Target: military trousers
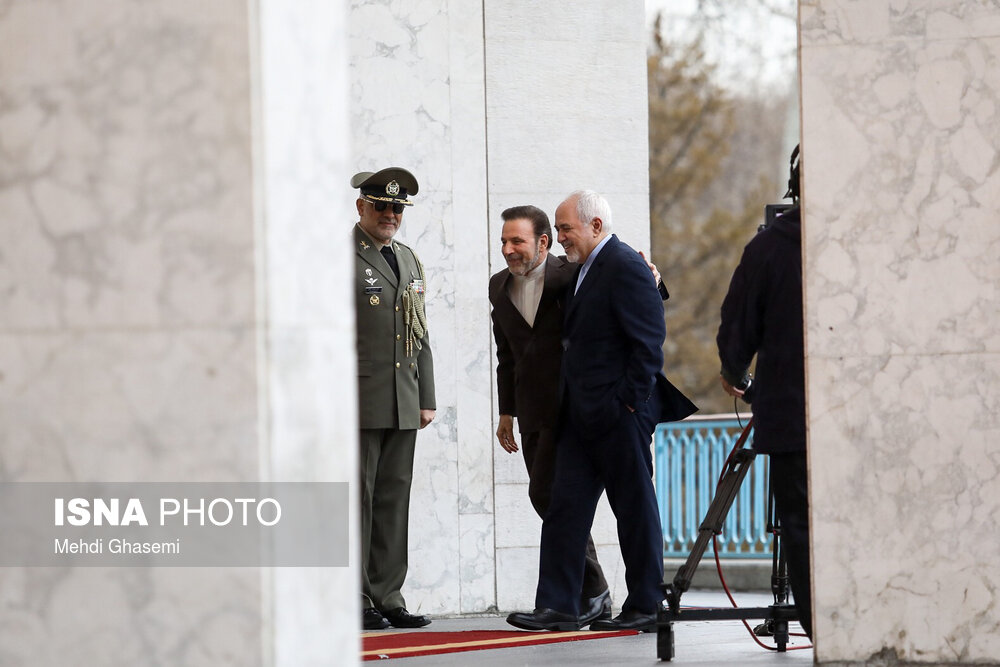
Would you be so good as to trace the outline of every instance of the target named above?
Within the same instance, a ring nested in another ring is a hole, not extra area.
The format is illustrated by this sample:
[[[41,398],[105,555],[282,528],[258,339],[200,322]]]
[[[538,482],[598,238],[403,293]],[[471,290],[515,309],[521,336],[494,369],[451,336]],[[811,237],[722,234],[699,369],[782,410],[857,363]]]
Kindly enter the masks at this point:
[[[417,429],[360,429],[361,541],[362,607],[367,608],[374,607],[384,611],[406,606],[401,590],[408,569],[408,516],[413,462]]]

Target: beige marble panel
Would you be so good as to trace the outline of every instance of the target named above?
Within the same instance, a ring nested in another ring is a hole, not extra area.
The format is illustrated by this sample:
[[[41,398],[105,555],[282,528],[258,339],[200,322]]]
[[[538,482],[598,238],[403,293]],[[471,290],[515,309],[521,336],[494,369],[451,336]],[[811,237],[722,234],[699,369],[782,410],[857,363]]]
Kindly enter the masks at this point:
[[[0,469],[7,480],[194,481],[353,479],[356,413],[353,387],[338,382],[353,362],[353,324],[341,314],[351,306],[345,286],[349,253],[328,225],[330,181],[346,179],[345,26],[329,3],[143,2],[103,0],[87,3],[15,0],[0,9],[0,281]],[[121,664],[255,665],[350,664],[357,658],[356,569],[112,569],[6,568],[0,575],[4,628],[0,661],[14,665]]]
[[[343,186],[354,171],[349,152],[347,10],[341,3],[268,0],[258,3],[255,149],[256,259],[260,425],[264,432],[259,453],[261,476],[273,480],[344,481],[357,484],[357,419],[355,337],[352,293],[353,247],[349,242],[354,195]],[[351,493],[349,568],[276,568],[262,571],[266,625],[261,644],[267,662],[279,665],[355,664],[358,660],[360,620],[357,494]]]
[[[242,481],[256,479],[257,457],[244,454],[257,440],[255,373],[255,338],[250,331],[154,331],[138,333],[85,331],[28,335],[3,333],[0,348],[0,432],[4,468],[9,478],[19,481]]]
[[[1000,16],[990,2],[969,2],[965,0],[840,0],[833,2],[822,0],[803,0],[800,4],[800,24],[809,45],[841,43],[881,42],[903,38],[956,39],[1000,36]]]
[[[0,582],[4,605],[0,620],[8,630],[0,635],[0,651],[5,665],[18,666],[171,664],[176,665],[245,665],[249,667],[268,664],[261,653],[261,589],[258,574],[254,569],[188,568],[7,568]]]
[[[110,0],[91,6],[53,2],[8,2],[0,26],[0,70],[3,74],[4,103],[0,109],[0,202],[5,213],[1,240],[5,251],[0,273],[0,318],[11,327],[136,327],[249,323],[254,315],[252,293],[240,288],[253,282],[253,244],[245,223],[251,216],[247,11],[230,2],[214,3],[210,9],[188,0],[140,6]],[[44,38],[37,35],[39,25],[47,26]]]
[[[821,0],[801,2],[802,121],[806,319],[816,656],[820,664],[866,660],[875,655],[919,663],[993,662],[1000,653],[997,551],[1000,461],[993,450],[1000,432],[1000,333],[1000,227],[997,223],[1000,198],[1000,134],[996,120],[1000,91],[1000,20],[990,4],[924,0],[860,2]]]

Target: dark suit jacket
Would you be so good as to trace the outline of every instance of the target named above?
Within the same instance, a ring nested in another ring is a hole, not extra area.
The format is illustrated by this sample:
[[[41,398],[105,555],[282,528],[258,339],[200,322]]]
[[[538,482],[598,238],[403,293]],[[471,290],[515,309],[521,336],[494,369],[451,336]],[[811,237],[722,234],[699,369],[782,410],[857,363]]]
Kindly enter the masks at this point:
[[[756,374],[750,394],[754,416],[754,449],[763,453],[806,451],[804,359],[800,227],[799,210],[786,212],[754,237],[745,248],[722,306],[717,341],[724,376],[730,382],[742,376],[756,354]]]
[[[517,416],[519,431],[527,433],[555,427],[558,416],[558,395],[564,303],[566,288],[575,278],[577,265],[549,253],[546,263],[543,292],[540,300],[533,327],[529,326],[508,296],[507,289],[510,273],[507,268],[490,277],[489,296],[493,309],[492,314],[494,334],[497,346],[497,378],[499,413]]]
[[[629,405],[653,423],[682,419],[698,409],[667,381],[662,372],[665,329],[661,296],[644,262],[635,251],[612,235],[593,263],[575,295],[575,276],[567,288],[566,316],[563,331],[563,361],[561,401],[578,433],[595,435],[605,432],[625,414]]]

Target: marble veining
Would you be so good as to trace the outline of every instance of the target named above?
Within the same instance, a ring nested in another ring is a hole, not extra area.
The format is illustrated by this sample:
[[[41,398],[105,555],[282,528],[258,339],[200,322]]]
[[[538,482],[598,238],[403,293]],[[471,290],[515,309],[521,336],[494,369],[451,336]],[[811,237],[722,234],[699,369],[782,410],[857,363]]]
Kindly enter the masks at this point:
[[[1000,87],[997,7],[991,2],[806,0],[801,4],[805,287],[816,653],[819,664],[864,661],[882,653],[910,662],[991,662],[1000,654],[999,568],[992,557],[999,547],[1000,459],[992,445],[1000,434],[1000,333],[1000,224],[1000,138],[996,121]]]
[[[12,214],[3,228],[5,253],[0,265],[0,282],[6,296],[0,302],[3,320],[13,327],[157,326],[182,323],[202,326],[219,321],[234,325],[251,322],[254,302],[238,286],[252,280],[253,243],[240,223],[250,217],[249,176],[249,114],[229,111],[250,94],[243,18],[227,16],[225,12],[203,12],[198,20],[184,15],[180,2],[170,11],[139,11],[121,4],[98,21],[86,21],[84,15],[55,3],[12,3],[0,23],[0,68],[5,74],[4,94],[0,104],[0,195]],[[30,38],[37,20],[59,28],[42,41]],[[201,62],[214,62],[214,68],[199,67]],[[204,290],[207,283],[220,289]]]
[[[821,85],[809,65],[829,62],[831,47],[818,47],[803,54],[803,91],[817,111],[816,122],[837,133],[841,149],[817,167],[806,206],[813,222],[808,233],[822,243],[822,254],[807,246],[806,255],[817,276],[807,289],[818,289],[830,296],[812,304],[818,316],[812,338],[822,337],[824,349],[837,354],[860,350],[874,355],[900,349],[905,353],[997,350],[1000,339],[992,320],[995,315],[1000,275],[995,257],[1000,256],[1000,238],[988,232],[995,217],[996,166],[1000,141],[990,128],[995,122],[1000,80],[994,73],[1000,52],[1000,42],[964,46],[956,42],[900,51],[899,43],[887,47],[894,55],[875,66],[874,47],[854,48],[823,71]],[[859,88],[855,96],[845,98],[831,92],[859,80],[876,82]],[[918,302],[897,298],[900,290],[922,295]]]
[[[0,3],[0,212],[0,444],[0,478],[4,481],[216,481],[353,478],[356,412],[353,392],[337,383],[353,365],[353,322],[343,317],[350,250],[337,242],[326,217],[352,200],[329,194],[329,181],[347,181],[346,88],[346,57],[329,61],[348,33],[335,8],[269,2],[102,2],[99,8],[71,3],[15,0]],[[357,569],[348,567],[334,572],[299,568],[272,576],[248,569],[6,568],[0,575],[1,621],[0,661],[11,665],[119,664],[252,665],[330,664],[357,656],[357,600],[335,592],[356,589]],[[329,92],[308,94],[310,76]],[[257,10],[267,17],[266,30],[255,24]],[[96,599],[102,613],[87,615]]]
[[[924,37],[935,39],[966,39],[999,36],[1000,32],[1000,15],[995,0],[971,2],[960,0],[867,0],[863,2],[843,0],[834,2],[823,0],[801,0],[800,5],[800,24],[804,42],[813,45],[836,43],[893,41],[903,38]]]

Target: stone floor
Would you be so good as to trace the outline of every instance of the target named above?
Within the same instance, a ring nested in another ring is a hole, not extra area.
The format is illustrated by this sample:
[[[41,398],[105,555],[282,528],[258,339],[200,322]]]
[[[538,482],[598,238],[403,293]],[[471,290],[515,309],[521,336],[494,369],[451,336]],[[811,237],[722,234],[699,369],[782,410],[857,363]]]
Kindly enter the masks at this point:
[[[668,664],[656,658],[656,633],[635,636],[568,642],[525,647],[509,648],[395,659],[401,667],[467,665],[479,667],[508,666],[598,665],[603,666]],[[675,656],[669,664],[732,667],[736,665],[802,667],[813,664],[813,649],[793,650],[782,653],[766,650],[757,645],[739,621],[686,622],[675,625]],[[464,616],[460,617],[436,617],[428,630],[445,631],[478,630],[512,630],[502,616]],[[719,592],[694,590],[684,593],[683,606],[729,606],[724,594]],[[766,606],[772,602],[770,595],[765,593],[739,593],[734,595],[740,606]],[[789,647],[807,645],[806,637],[793,637]],[[792,632],[802,632],[797,624],[793,624]]]

